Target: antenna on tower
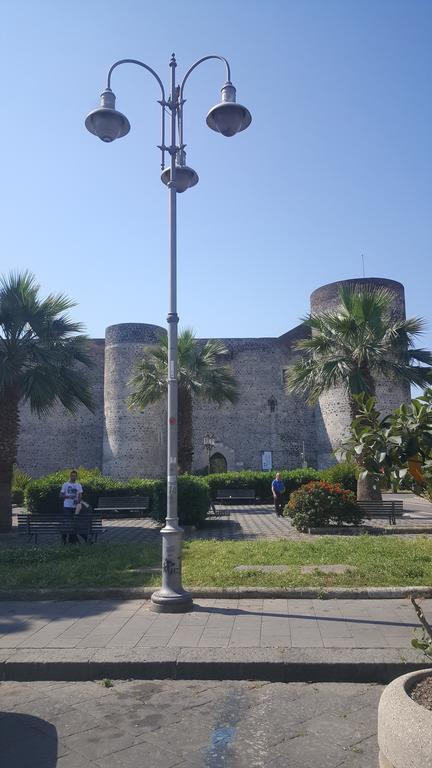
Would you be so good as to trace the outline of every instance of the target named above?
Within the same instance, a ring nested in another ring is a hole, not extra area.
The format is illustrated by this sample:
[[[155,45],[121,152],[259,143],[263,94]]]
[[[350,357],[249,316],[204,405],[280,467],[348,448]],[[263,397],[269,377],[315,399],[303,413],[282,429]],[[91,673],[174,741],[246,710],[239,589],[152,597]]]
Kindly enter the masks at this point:
[[[364,279],[365,277],[365,267],[364,256],[365,255],[361,254],[362,263],[363,277]]]

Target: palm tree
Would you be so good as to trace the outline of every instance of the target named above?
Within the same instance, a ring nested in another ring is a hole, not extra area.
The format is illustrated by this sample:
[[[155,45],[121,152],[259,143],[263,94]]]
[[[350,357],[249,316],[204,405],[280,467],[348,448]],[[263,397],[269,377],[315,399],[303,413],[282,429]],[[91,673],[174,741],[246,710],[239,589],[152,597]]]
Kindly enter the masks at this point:
[[[40,288],[32,274],[25,272],[0,278],[0,530],[11,529],[11,486],[13,467],[16,460],[19,429],[19,405],[21,401],[28,402],[32,411],[41,416],[45,415],[59,402],[72,414],[81,403],[91,410],[93,406],[88,379],[76,365],[91,366],[87,337],[81,334],[82,324],[71,321],[65,312],[76,305],[63,294],[50,295],[42,301],[38,295]]]
[[[200,345],[191,329],[186,329],[179,334],[178,346],[178,461],[180,473],[190,473],[192,464],[193,450],[193,398],[198,397],[220,404],[227,401],[233,403],[238,399],[237,384],[229,368],[219,360],[228,353],[223,342],[212,340]],[[159,346],[137,365],[135,374],[129,383],[133,390],[128,401],[129,407],[143,409],[147,406],[157,402],[166,395],[167,387],[168,359],[168,339],[164,336]]]
[[[375,383],[377,376],[423,387],[431,382],[432,353],[426,349],[414,349],[414,339],[424,331],[424,322],[421,318],[395,319],[391,312],[392,294],[386,289],[358,290],[343,286],[339,292],[341,307],[334,311],[308,317],[303,321],[311,330],[311,337],[298,342],[296,348],[304,353],[303,358],[288,371],[285,381],[287,392],[306,394],[309,404],[315,404],[321,394],[336,385],[343,385],[347,392],[352,416],[356,415],[356,405],[353,395],[363,393],[375,397]]]
[[[303,354],[302,359],[288,370],[285,380],[286,391],[307,395],[308,404],[314,405],[321,394],[340,384],[347,392],[352,420],[358,414],[354,396],[363,393],[369,396],[376,396],[376,378],[383,378],[423,387],[431,382],[432,353],[428,350],[414,348],[414,341],[424,330],[424,322],[421,318],[401,319],[393,317],[391,309],[393,295],[386,289],[361,290],[344,286],[339,291],[340,307],[334,311],[304,318],[304,322],[311,330],[310,337],[299,341],[296,346]]]

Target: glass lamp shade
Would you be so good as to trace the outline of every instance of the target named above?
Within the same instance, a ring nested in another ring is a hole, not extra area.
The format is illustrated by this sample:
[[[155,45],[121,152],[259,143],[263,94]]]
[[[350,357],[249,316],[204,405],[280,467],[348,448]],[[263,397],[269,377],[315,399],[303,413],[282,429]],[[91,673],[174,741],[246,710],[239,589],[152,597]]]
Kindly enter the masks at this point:
[[[198,183],[199,178],[197,173],[190,167],[186,165],[181,166],[176,166],[176,192],[181,193],[194,186]],[[168,186],[171,176],[170,169],[168,166],[161,174],[161,179],[164,184]]]
[[[247,128],[251,122],[251,114],[247,108],[235,102],[224,101],[212,108],[209,112],[206,119],[207,125],[213,130],[220,133],[226,137],[230,137]]]
[[[109,143],[126,135],[130,129],[130,124],[127,118],[120,112],[114,109],[105,107],[101,107],[90,112],[86,118],[85,123],[87,130],[105,142]]]

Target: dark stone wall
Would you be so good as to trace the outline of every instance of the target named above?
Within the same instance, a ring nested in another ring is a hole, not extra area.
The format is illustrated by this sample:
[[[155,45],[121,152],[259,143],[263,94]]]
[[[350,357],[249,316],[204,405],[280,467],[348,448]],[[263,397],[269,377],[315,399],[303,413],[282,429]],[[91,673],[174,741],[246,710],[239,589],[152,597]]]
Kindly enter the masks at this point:
[[[18,466],[32,476],[36,477],[65,468],[83,466],[90,468],[97,467],[102,468],[102,446],[104,403],[104,357],[105,343],[104,339],[91,340],[91,351],[95,365],[89,371],[96,408],[94,413],[83,407],[79,408],[76,414],[72,415],[59,404],[50,414],[41,418],[31,413],[28,405],[24,404],[20,409],[20,423],[19,446],[17,460]]]

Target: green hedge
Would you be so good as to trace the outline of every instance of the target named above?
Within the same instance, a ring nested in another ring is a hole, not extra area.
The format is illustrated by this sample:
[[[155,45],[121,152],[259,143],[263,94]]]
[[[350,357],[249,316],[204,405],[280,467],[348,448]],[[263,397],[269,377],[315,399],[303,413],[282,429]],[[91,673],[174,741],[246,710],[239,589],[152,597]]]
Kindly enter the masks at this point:
[[[340,484],[345,489],[356,493],[357,489],[357,469],[354,463],[344,462],[335,465],[325,470],[320,470],[320,479],[325,482]]]
[[[272,502],[271,484],[274,477],[274,473],[259,471],[242,471],[240,472],[230,472],[218,474],[211,474],[205,478],[209,486],[212,499],[215,500],[217,489],[235,488],[245,488],[254,489],[258,500],[264,503]],[[317,470],[310,468],[281,471],[281,478],[285,484],[288,495],[302,485],[313,480],[320,480],[320,474]]]
[[[205,478],[187,475],[183,475],[178,478],[178,508],[179,520],[181,525],[194,525],[198,527],[202,525],[208,513],[210,504],[210,492]],[[166,514],[166,485],[165,481],[159,481],[161,485],[158,495],[158,502],[157,506],[153,512],[152,517],[159,522],[164,522]]]
[[[201,526],[208,513],[210,498],[215,499],[217,489],[236,488],[247,488],[254,489],[258,500],[264,503],[272,502],[271,485],[275,473],[252,471],[243,471],[209,475],[205,477],[186,475],[178,477],[178,507],[180,524]],[[117,496],[148,495],[150,499],[150,517],[159,522],[164,521],[166,513],[166,480],[152,480],[137,478],[125,481],[119,481],[102,475],[99,469],[90,469],[78,468],[78,478],[84,488],[84,500],[93,507],[97,507],[98,496]],[[61,509],[61,502],[59,496],[61,485],[69,479],[69,470],[63,470],[29,482],[25,487],[25,501],[30,513],[55,513]],[[287,490],[287,497],[301,486],[312,481],[325,480],[329,482],[338,482],[348,490],[355,490],[355,467],[341,464],[321,472],[311,468],[281,471],[281,475]]]
[[[83,499],[94,508],[97,504],[98,496],[125,496],[144,495],[149,496],[150,502],[149,515],[155,520],[160,522],[164,521],[166,514],[166,482],[162,480],[151,480],[136,478],[125,481],[118,481],[108,477],[102,476],[99,470],[87,470],[79,469],[78,474],[78,481],[83,485]],[[208,513],[210,499],[208,487],[204,479],[187,476],[183,476],[178,479],[178,508],[180,524],[200,526]],[[34,514],[55,513],[61,509],[62,505],[59,495],[62,484],[69,479],[69,470],[63,470],[35,480],[29,483],[26,489],[26,502],[29,512]]]

